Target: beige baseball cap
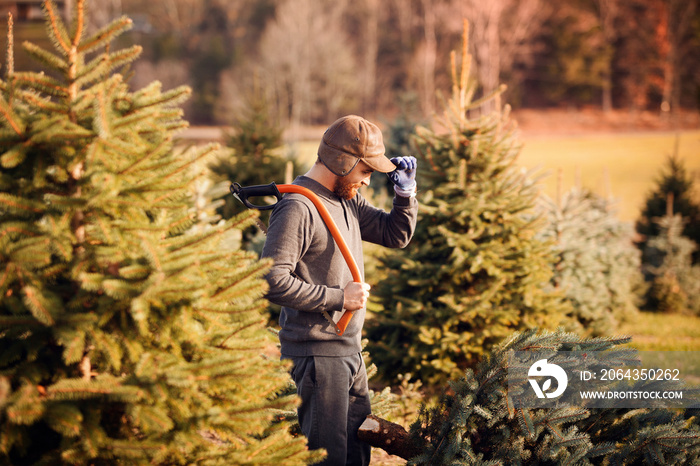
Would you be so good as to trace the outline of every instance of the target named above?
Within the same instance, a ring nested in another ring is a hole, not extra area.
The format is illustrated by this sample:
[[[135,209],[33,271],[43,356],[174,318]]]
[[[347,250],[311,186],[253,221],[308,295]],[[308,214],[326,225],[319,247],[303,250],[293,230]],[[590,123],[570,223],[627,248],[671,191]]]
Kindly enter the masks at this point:
[[[385,155],[385,148],[381,131],[376,125],[359,116],[349,115],[336,120],[324,133],[318,151],[318,156],[325,166],[337,176],[344,176],[350,173],[361,159],[371,168],[379,172],[386,173],[394,171],[396,167]]]

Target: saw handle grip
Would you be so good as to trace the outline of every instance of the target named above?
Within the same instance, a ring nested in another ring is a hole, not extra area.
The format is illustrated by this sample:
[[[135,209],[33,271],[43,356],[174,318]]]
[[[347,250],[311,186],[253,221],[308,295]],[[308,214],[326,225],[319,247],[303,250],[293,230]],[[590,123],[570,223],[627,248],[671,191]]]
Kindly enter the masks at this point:
[[[278,202],[282,199],[282,195],[276,184],[273,182],[267,185],[256,185],[247,187],[243,187],[239,184],[234,182],[230,186],[230,192],[236,197],[248,208],[260,210],[268,210],[273,209]],[[264,196],[274,196],[278,199],[274,204],[266,205],[256,205],[251,203],[248,199],[251,197],[262,197]]]

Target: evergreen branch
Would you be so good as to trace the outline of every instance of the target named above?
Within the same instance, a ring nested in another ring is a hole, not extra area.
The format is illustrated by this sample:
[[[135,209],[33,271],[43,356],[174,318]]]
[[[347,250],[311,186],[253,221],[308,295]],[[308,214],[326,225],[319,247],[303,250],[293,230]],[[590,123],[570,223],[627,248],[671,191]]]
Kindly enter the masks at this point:
[[[21,136],[24,133],[25,129],[24,125],[18,120],[12,109],[6,100],[0,94],[0,113],[16,134]]]
[[[71,196],[65,196],[54,194],[49,193],[44,196],[44,199],[47,204],[53,207],[55,207],[62,211],[65,211],[73,209],[79,209],[83,208],[88,205],[88,201],[86,199],[78,198]]]
[[[44,212],[45,208],[44,204],[27,199],[0,192],[0,207],[2,207],[8,211],[19,215],[24,216],[42,213]]]
[[[38,46],[31,42],[25,41],[22,45],[24,50],[33,58],[37,61],[57,71],[64,72],[68,69],[68,63],[60,57]]]
[[[44,296],[42,296],[38,289],[32,286],[25,286],[22,290],[25,297],[24,301],[25,305],[29,308],[33,316],[41,323],[48,326],[54,325],[55,321],[48,308],[51,305]]]
[[[5,409],[5,416],[10,420],[11,424],[18,425],[30,425],[44,413],[45,405],[41,400],[38,387],[25,381],[17,390],[16,400]]]
[[[161,110],[149,108],[143,108],[127,114],[115,122],[113,126],[115,129],[130,128],[134,126],[138,126],[140,122],[155,118],[164,116]],[[178,110],[176,110],[175,117],[179,117],[180,115]],[[163,139],[167,141],[169,139]]]
[[[7,147],[11,145],[21,141],[16,132],[10,128],[0,127],[0,147]]]
[[[18,144],[3,153],[0,157],[0,165],[4,168],[8,169],[13,168],[19,165],[26,159],[27,151],[27,144],[26,143],[22,144]]]
[[[192,94],[192,90],[187,86],[180,86],[174,89],[160,93],[161,83],[156,81],[134,95],[133,102],[134,108],[140,110],[149,107],[154,107],[164,105],[176,105],[185,101]]]
[[[235,288],[242,283],[246,282],[252,279],[256,279],[262,276],[267,269],[269,268],[267,264],[263,263],[259,263],[252,267],[251,267],[245,272],[237,275],[232,282],[225,285],[219,288],[211,297],[213,299],[222,294],[231,290]]]
[[[87,381],[83,379],[71,379],[65,378],[47,388],[47,398],[50,400],[60,400],[93,399],[107,396],[114,399],[126,401],[137,401],[143,399],[145,395],[141,388],[136,387],[121,385],[118,378],[104,375]]]
[[[100,55],[82,68],[81,73],[75,77],[75,86],[83,87],[91,83],[103,80],[106,75],[115,68],[135,60],[143,49],[139,46],[133,46],[109,55]]]
[[[95,101],[94,102],[94,110],[93,127],[95,131],[101,139],[108,139],[111,133],[110,131],[107,104],[105,101],[105,96],[104,87],[100,87],[97,92]]]
[[[70,438],[79,436],[81,432],[83,416],[79,408],[70,405],[62,404],[53,404],[48,406],[47,413],[45,418],[48,424],[56,431]]]
[[[85,340],[85,333],[79,330],[71,329],[60,329],[55,334],[58,342],[63,348],[63,358],[66,364],[74,364],[79,362],[82,358],[85,352],[86,341]]]
[[[150,128],[138,131],[142,134],[150,134],[173,133],[178,130],[185,129],[189,127],[189,123],[186,121],[172,121],[174,122],[165,123],[161,125],[161,127],[154,126]]]
[[[126,31],[132,28],[133,22],[129,17],[122,16],[100,30],[92,36],[81,42],[78,46],[78,52],[83,53],[87,53],[100,47],[104,47],[116,37]]]
[[[4,293],[5,288],[9,283],[14,278],[12,273],[16,267],[11,262],[7,262],[4,270],[2,276],[0,276],[0,294]]]
[[[71,102],[71,105],[68,113],[79,114],[83,115],[85,114],[89,114],[92,109],[93,109],[95,97],[95,88],[88,88],[80,91]]]
[[[198,155],[194,157],[189,161],[172,171],[163,178],[166,180],[175,175],[180,173],[187,168],[195,164],[205,158],[209,157],[214,154],[220,151],[220,145],[216,143],[212,143],[203,148]]]
[[[149,151],[142,157],[136,160],[132,164],[117,173],[121,175],[127,174],[133,171],[138,165],[147,160],[154,157],[160,157],[166,154],[170,147],[170,139],[163,139],[156,147]]]
[[[142,194],[151,193],[149,194],[163,193],[151,201],[153,206],[163,207],[172,206],[182,207],[184,209],[188,209],[191,196],[183,191],[190,185],[190,180],[183,180],[179,185],[164,185],[161,180],[156,180],[155,182],[143,184],[138,186],[138,191]]]
[[[149,442],[129,440],[113,440],[103,445],[104,448],[114,451],[129,451],[129,457],[133,459],[133,452],[137,452],[158,451],[163,452],[167,451],[167,447],[157,442]]]
[[[34,318],[15,316],[10,316],[0,315],[0,328],[7,328],[33,326],[40,327],[44,326]]]
[[[231,230],[238,229],[241,224],[243,224],[245,219],[242,221],[228,225],[222,228],[217,228],[207,232],[192,237],[188,237],[178,244],[173,244],[169,245],[168,249],[171,254],[187,248],[191,248],[195,246],[206,242],[212,239],[220,236],[224,233]]]
[[[68,141],[84,139],[93,137],[94,135],[90,130],[86,129],[79,125],[70,121],[65,115],[58,115],[52,118],[48,118],[41,125],[37,125],[34,132],[29,140],[31,143],[39,145],[56,143],[57,140],[62,141]]]
[[[100,80],[108,73],[108,58],[106,55],[102,54],[93,59],[81,68],[79,74],[76,75],[76,83],[81,86],[89,82]]]
[[[175,232],[179,233],[184,231],[190,227],[195,224],[197,219],[195,213],[191,213],[188,215],[184,215],[167,225],[166,230],[169,232]]]
[[[43,98],[34,92],[23,90],[18,91],[18,97],[29,105],[40,109],[50,113],[69,114],[65,107],[52,101],[49,99]]]
[[[113,70],[118,67],[131,62],[138,58],[138,56],[142,53],[143,47],[136,45],[131,47],[123,49],[117,52],[110,54],[108,57],[109,70]]]
[[[157,248],[149,241],[145,235],[140,235],[142,240],[141,245],[146,251],[148,260],[156,271],[162,271],[162,263],[159,257]]]
[[[56,12],[53,0],[46,0],[44,3],[44,9],[47,20],[49,35],[53,42],[62,48],[64,52],[68,55],[71,49],[69,37],[62,22]]]
[[[29,72],[14,73],[18,84],[22,84],[41,92],[60,98],[66,98],[69,94],[67,89],[55,79],[39,73]]]
[[[33,229],[27,223],[21,222],[6,222],[0,225],[0,242],[7,236],[13,235],[10,237],[13,238],[14,234],[20,237],[28,236],[31,237],[35,237],[40,236],[40,233]]]
[[[227,350],[236,350],[233,348],[227,347],[226,344],[229,340],[245,330],[265,323],[265,319],[261,318],[261,319],[249,322],[247,325],[240,326],[224,339],[222,342],[215,346],[220,349]]]
[[[198,305],[194,308],[195,313],[204,319],[211,322],[215,322],[216,320],[205,314],[208,313],[226,315],[234,315],[245,314],[251,312],[257,313],[265,311],[267,309],[268,303],[263,301],[258,305],[253,307],[248,303],[243,303],[239,304],[228,302],[208,303],[206,307]],[[224,327],[228,329],[228,324]]]
[[[72,43],[73,48],[79,47],[78,46],[82,37],[85,24],[85,0],[77,0],[76,16],[76,20],[75,33],[73,38]]]

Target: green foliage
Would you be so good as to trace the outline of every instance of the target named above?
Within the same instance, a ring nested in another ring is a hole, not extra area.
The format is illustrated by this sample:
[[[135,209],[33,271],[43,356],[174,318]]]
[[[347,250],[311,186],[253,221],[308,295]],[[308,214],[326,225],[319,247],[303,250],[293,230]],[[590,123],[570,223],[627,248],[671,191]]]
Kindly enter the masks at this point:
[[[594,367],[614,367],[618,345],[628,342],[630,338],[608,338],[582,339],[576,335],[561,331],[537,334],[534,330],[512,336],[483,358],[474,371],[469,368],[461,379],[452,382],[434,407],[424,407],[410,431],[413,441],[421,447],[422,453],[409,461],[409,465],[514,465],[533,464],[548,465],[591,464],[628,465],[693,465],[700,461],[700,424],[696,416],[698,410],[626,409],[613,407],[602,409],[584,409],[561,402],[552,408],[515,408],[509,395],[508,383],[509,355],[515,351],[531,351],[534,360],[545,358],[556,361],[559,352],[586,351],[591,357],[566,360],[573,372]]]
[[[368,348],[382,375],[392,380],[400,373],[413,373],[426,385],[440,383],[459,374],[492,346],[517,329],[556,326],[566,304],[549,288],[553,258],[550,245],[535,237],[543,226],[534,209],[538,191],[536,182],[515,165],[519,147],[506,111],[501,112],[496,94],[474,102],[475,85],[466,81],[469,74],[468,57],[465,52],[461,77],[454,72],[454,90],[451,99],[445,103],[444,117],[433,122],[434,129],[419,126],[414,142],[419,158],[419,185],[420,207],[417,227],[410,245],[404,251],[390,252],[379,258],[388,275],[373,288],[372,295],[382,307],[367,323]],[[482,116],[470,117],[481,110],[484,103],[494,106],[495,110]]]
[[[558,202],[543,197],[543,206],[548,222],[541,234],[544,238],[553,242],[557,257],[552,280],[555,288],[562,290],[571,305],[570,321],[565,324],[578,334],[601,335],[613,333],[620,320],[632,317],[637,309],[637,303],[640,299],[639,290],[643,282],[640,253],[632,241],[632,230],[618,220],[610,202],[590,192],[572,189]]]
[[[649,239],[647,243],[647,257],[649,262],[645,267],[645,271],[650,278],[651,284],[647,296],[647,307],[651,310],[673,313],[679,313],[690,312],[700,316],[700,265],[692,265],[692,255],[697,249],[697,244],[683,235],[684,220],[680,215],[664,216],[656,222],[659,229],[659,235]]]
[[[648,256],[647,242],[649,238],[659,236],[661,228],[657,220],[668,214],[678,214],[685,218],[686,222],[683,227],[682,235],[700,245],[700,205],[694,196],[696,195],[693,179],[684,166],[683,160],[674,155],[668,158],[666,168],[659,174],[654,190],[648,195],[640,217],[636,223],[636,230],[642,237],[639,246],[643,253],[643,264],[650,264],[654,259]],[[692,261],[697,264],[700,256],[696,251]]]
[[[198,220],[192,197],[194,182],[204,175],[199,167],[219,150],[212,145],[180,153],[173,150],[173,133],[186,125],[177,106],[190,92],[185,87],[162,93],[158,82],[132,93],[120,75],[111,72],[138,56],[139,47],[112,52],[109,42],[130,26],[130,19],[121,18],[89,38],[85,36],[85,1],[79,0],[73,26],[62,25],[53,2],[46,3],[47,29],[54,45],[53,51],[24,46],[46,66],[48,73],[17,72],[10,66],[5,80],[0,81],[0,272],[0,401],[0,461],[4,464],[102,464],[127,463],[182,464],[303,464],[311,457],[302,438],[292,438],[285,423],[273,423],[273,408],[293,408],[295,399],[275,397],[289,376],[277,360],[260,357],[274,343],[262,326],[265,263],[240,250],[236,238],[240,230],[254,221],[254,213],[240,215],[217,227],[192,228]]]
[[[215,180],[225,180],[245,186],[268,184],[274,181],[279,184],[286,181],[287,170],[291,168],[291,177],[296,170],[295,163],[282,155],[283,129],[270,118],[267,100],[257,89],[253,94],[243,115],[235,121],[233,131],[229,133],[227,145],[232,149],[232,153],[227,153],[209,166]],[[218,211],[223,218],[228,219],[246,210],[245,206],[231,195],[224,199],[225,203]],[[249,245],[254,239],[258,230],[251,228],[244,233],[244,244]],[[261,213],[261,221],[267,225],[270,213],[266,211]]]

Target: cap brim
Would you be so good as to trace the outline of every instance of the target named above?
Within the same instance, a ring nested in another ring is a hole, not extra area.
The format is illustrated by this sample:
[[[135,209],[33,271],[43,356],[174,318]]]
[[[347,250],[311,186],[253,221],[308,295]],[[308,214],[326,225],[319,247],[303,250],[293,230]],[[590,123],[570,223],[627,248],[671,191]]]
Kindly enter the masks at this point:
[[[376,171],[383,173],[388,173],[396,170],[396,165],[383,155],[369,158],[366,157],[361,159],[363,162]]]

